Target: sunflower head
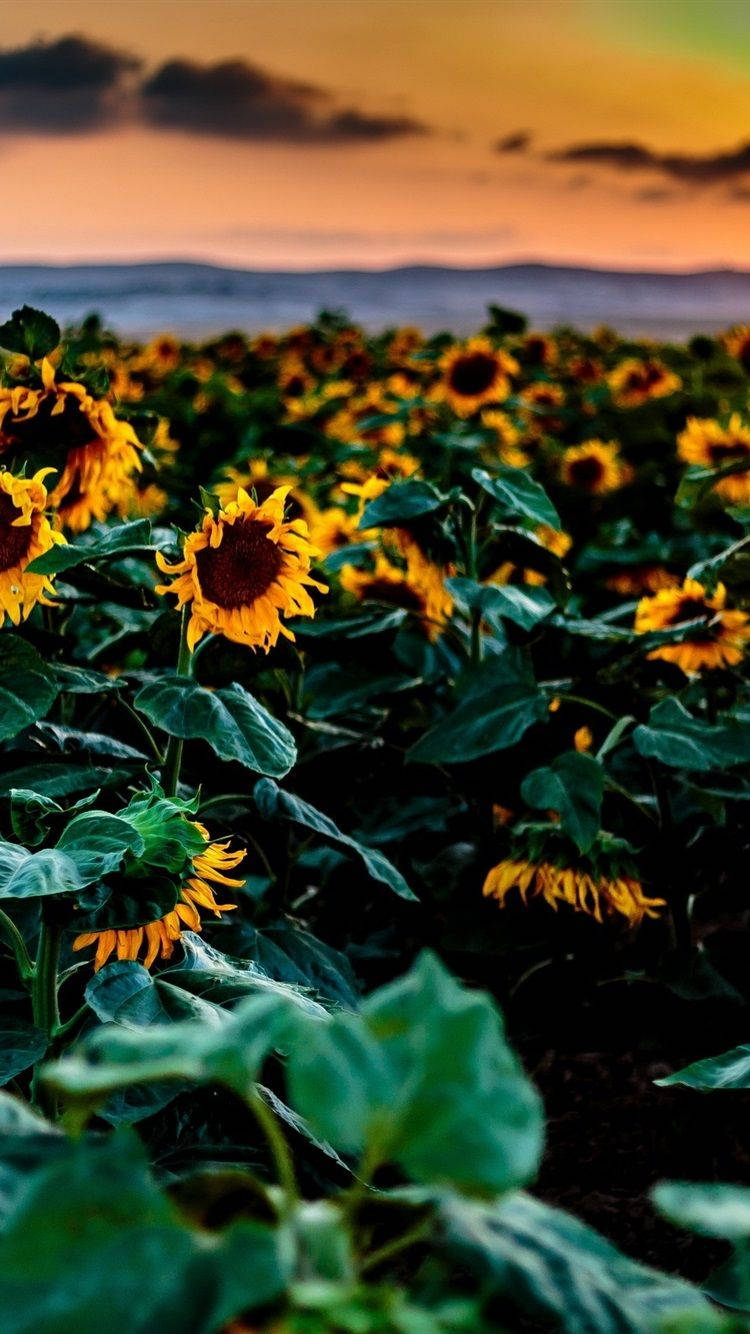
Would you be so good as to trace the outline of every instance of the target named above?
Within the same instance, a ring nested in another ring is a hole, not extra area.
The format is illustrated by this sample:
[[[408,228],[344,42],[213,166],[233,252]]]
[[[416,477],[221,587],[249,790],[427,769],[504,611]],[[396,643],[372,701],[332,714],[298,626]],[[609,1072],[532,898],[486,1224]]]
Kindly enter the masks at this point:
[[[340,572],[341,586],[361,601],[375,601],[402,608],[414,615],[426,636],[433,642],[439,638],[452,612],[453,602],[445,586],[443,571],[423,554],[415,542],[406,534],[398,545],[404,560],[404,567],[394,563],[381,551],[375,555],[374,570],[362,570],[350,564],[343,565]]]
[[[521,372],[517,361],[508,354],[494,347],[489,337],[479,336],[448,349],[439,362],[442,376],[435,391],[437,397],[447,402],[458,416],[468,417],[488,403],[498,403],[507,399],[511,391],[511,378]]]
[[[77,935],[73,943],[74,951],[94,946],[94,967],[97,972],[113,955],[119,959],[141,960],[148,969],[158,958],[169,959],[184,930],[201,932],[203,912],[218,917],[237,906],[233,903],[217,902],[215,887],[241,888],[245,880],[228,876],[245,858],[244,850],[229,851],[227,841],[212,842],[205,826],[190,818],[193,812],[189,804],[166,798],[156,785],[149,793],[137,795],[119,815],[135,830],[138,840],[136,852],[130,853],[116,874],[108,875],[93,907],[82,901],[79,906],[90,918],[87,929]]]
[[[607,377],[612,397],[617,406],[626,408],[639,406],[649,400],[670,395],[681,388],[681,378],[654,358],[628,358],[619,364]]]
[[[699,622],[698,626],[689,632],[689,637],[679,643],[662,645],[652,650],[647,657],[674,663],[688,675],[706,670],[736,666],[742,659],[747,641],[750,637],[750,619],[744,612],[726,609],[726,589],[720,582],[711,595],[697,580],[688,578],[678,587],[661,588],[654,596],[643,598],[636,609],[635,628],[638,633],[669,629],[692,622]]]
[[[715,419],[689,418],[683,431],[678,435],[677,442],[678,455],[686,463],[712,469],[719,469],[732,464],[748,464],[748,470],[738,472],[722,478],[715,485],[715,492],[729,504],[746,505],[750,502],[750,428],[743,423],[739,413],[733,413],[725,427]]]
[[[723,336],[722,341],[726,349],[743,367],[746,372],[750,373],[750,328],[746,325],[740,325],[732,328]]]
[[[561,457],[560,470],[561,478],[566,485],[593,495],[603,494],[616,490],[628,480],[629,470],[620,457],[618,443],[592,439],[566,449]]]
[[[239,643],[268,652],[281,635],[293,641],[295,635],[282,622],[282,616],[315,615],[315,608],[308,589],[327,590],[310,575],[311,562],[319,553],[310,541],[305,520],[285,520],[284,509],[289,487],[279,487],[260,505],[240,486],[234,499],[215,514],[207,508],[201,528],[183,539],[183,560],[172,566],[157,552],[157,565],[162,572],[175,577],[171,584],[159,586],[157,592],[176,595],[179,606],[190,606],[188,642],[192,650],[205,633],[217,633]]]
[[[59,532],[53,529],[46,512],[48,501],[44,478],[52,470],[42,469],[31,478],[17,477],[10,472],[0,470],[0,626],[7,616],[15,626],[26,619],[36,604],[51,605],[49,595],[55,591],[48,576],[28,572],[27,568],[34,559],[65,540]]]

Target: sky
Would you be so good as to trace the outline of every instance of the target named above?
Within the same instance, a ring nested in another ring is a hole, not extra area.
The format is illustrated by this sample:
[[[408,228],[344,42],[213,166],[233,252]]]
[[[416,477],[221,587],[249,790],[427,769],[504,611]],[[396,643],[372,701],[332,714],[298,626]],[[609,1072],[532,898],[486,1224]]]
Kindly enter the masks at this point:
[[[0,219],[0,262],[59,262],[183,258],[262,268],[380,267],[414,261],[470,265],[533,259],[634,269],[750,266],[750,6],[743,0],[105,0],[0,2],[0,164],[6,183]]]

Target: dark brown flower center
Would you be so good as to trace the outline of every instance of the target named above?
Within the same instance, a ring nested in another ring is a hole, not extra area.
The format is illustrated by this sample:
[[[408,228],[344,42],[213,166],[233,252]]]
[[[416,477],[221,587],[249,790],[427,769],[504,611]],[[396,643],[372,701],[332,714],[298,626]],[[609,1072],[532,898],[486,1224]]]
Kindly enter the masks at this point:
[[[703,599],[687,597],[680,601],[670,619],[670,624],[675,625],[699,619],[709,621],[715,614],[714,610],[708,607]]]
[[[52,456],[63,460],[72,449],[93,443],[98,438],[86,416],[81,410],[77,399],[69,395],[64,398],[64,410],[52,416],[52,411],[58,401],[54,395],[50,394],[42,398],[37,413],[33,416],[14,421],[10,413],[5,417],[0,435],[0,452],[22,449],[30,454]]]
[[[20,511],[7,493],[0,493],[0,574],[17,566],[26,555],[32,540],[32,525],[13,527],[13,523],[20,515]]]
[[[740,439],[721,443],[717,442],[709,445],[708,452],[712,463],[717,465],[747,458],[750,453],[750,445]]]
[[[482,352],[475,352],[457,358],[449,372],[449,383],[452,390],[462,396],[471,397],[485,393],[492,385],[498,370],[498,364],[496,358],[490,354]]]
[[[217,548],[206,547],[196,554],[196,563],[199,582],[204,597],[224,609],[229,610],[251,605],[268,590],[278,574],[282,563],[282,555],[278,546],[268,538],[271,524],[258,519],[246,518],[224,526],[222,540]]]
[[[605,469],[600,459],[593,455],[578,459],[569,464],[568,471],[569,480],[575,485],[585,489],[593,489],[601,480]]]
[[[385,578],[376,578],[364,589],[364,595],[367,599],[382,602],[412,611],[424,612],[424,602],[417,592],[406,583],[391,581]]]

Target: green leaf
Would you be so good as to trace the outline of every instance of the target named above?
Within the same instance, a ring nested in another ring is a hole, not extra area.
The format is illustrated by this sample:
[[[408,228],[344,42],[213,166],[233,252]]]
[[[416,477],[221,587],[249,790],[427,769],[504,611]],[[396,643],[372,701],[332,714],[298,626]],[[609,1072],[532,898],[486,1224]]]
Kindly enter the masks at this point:
[[[52,797],[64,797],[80,792],[89,792],[93,789],[117,787],[124,782],[130,781],[132,776],[129,770],[62,763],[57,764],[49,762],[34,764],[5,772],[0,780],[0,793],[22,788],[33,789],[37,794]]]
[[[289,1084],[294,1105],[320,1135],[342,1151],[367,1154],[379,1163],[396,1162],[413,1180],[449,1184],[468,1191],[507,1191],[529,1180],[536,1171],[542,1145],[543,1120],[540,1101],[505,1040],[501,1016],[489,996],[462,988],[432,955],[424,953],[406,976],[374,993],[363,1004],[360,1015],[336,1014],[317,1024],[303,1023],[288,1057]]]
[[[0,637],[0,741],[11,738],[46,714],[57,697],[59,688],[43,660],[31,644],[12,633],[3,633]]]
[[[657,1211],[677,1225],[701,1235],[738,1242],[750,1238],[750,1188],[723,1184],[703,1184],[692,1182],[661,1182],[650,1192]]]
[[[121,559],[127,555],[151,555],[156,549],[151,543],[151,525],[148,519],[139,519],[100,530],[94,535],[75,543],[59,544],[37,557],[27,567],[31,573],[51,575],[70,570],[82,564],[95,564],[105,561]]]
[[[259,810],[265,819],[280,818],[299,824],[344,847],[356,854],[362,861],[373,880],[384,883],[403,899],[413,900],[417,899],[401,874],[383,854],[360,843],[348,835],[344,834],[330,818],[305,801],[281,789],[269,779],[261,779],[255,786],[253,794]]]
[[[558,530],[562,528],[560,517],[543,487],[531,477],[526,469],[500,465],[492,475],[479,468],[472,469],[472,479],[498,502],[511,518],[530,520],[537,524],[543,524]]]
[[[22,1020],[4,1017],[0,1029],[0,1084],[4,1085],[42,1058],[47,1051],[48,1041],[46,1034],[40,1029]]]
[[[364,530],[368,528],[407,525],[412,521],[436,510],[444,503],[444,499],[436,489],[427,482],[415,479],[401,482],[394,482],[379,496],[366,506],[357,526]]]
[[[282,777],[295,765],[296,747],[292,734],[238,683],[216,690],[209,690],[186,678],[174,677],[145,685],[134,698],[135,707],[151,721],[170,735],[185,739],[206,740],[221,760],[233,760],[256,772],[273,777]]]
[[[449,591],[458,601],[488,617],[501,617],[509,620],[526,630],[530,630],[555,609],[556,602],[546,588],[527,585],[483,585],[473,580],[461,577],[447,579],[446,584]]]
[[[628,1259],[596,1231],[567,1214],[519,1191],[503,1200],[487,1204],[451,1197],[445,1198],[440,1211],[447,1245],[464,1267],[473,1272],[488,1289],[540,1315],[567,1334],[642,1334],[646,1331],[682,1329],[681,1317],[711,1318],[711,1307],[698,1290],[683,1282]]]
[[[0,842],[0,898],[36,898],[77,891],[83,887],[83,881],[77,865],[73,858],[55,849],[43,849],[33,854],[23,847],[6,842]]]
[[[527,775],[521,786],[521,795],[527,804],[537,809],[554,811],[558,813],[562,830],[573,840],[581,853],[589,852],[600,829],[601,808],[604,786],[604,775],[601,763],[587,754],[571,751],[558,756],[550,766],[534,770]]]
[[[297,637],[317,639],[331,637],[349,639],[355,639],[383,633],[399,628],[407,618],[407,612],[399,607],[385,611],[378,607],[361,606],[353,616],[346,617],[328,618],[317,615],[314,620],[307,618],[294,618],[289,624]]]
[[[64,829],[57,843],[57,849],[65,853],[75,864],[79,872],[81,885],[90,884],[120,867],[128,854],[138,857],[144,852],[144,842],[137,830],[123,818],[101,811],[87,811],[74,817]]]
[[[750,1045],[745,1044],[734,1048],[717,1056],[702,1059],[687,1066],[670,1075],[654,1082],[661,1086],[682,1085],[701,1090],[724,1089],[750,1089]]]
[[[0,1300],[5,1334],[100,1334],[105,1313],[107,1323],[130,1334],[201,1334],[219,1329],[245,1309],[275,1299],[287,1282],[290,1258],[282,1234],[254,1221],[237,1222],[227,1232],[212,1235],[186,1226],[152,1180],[136,1138],[120,1133],[103,1143],[74,1142],[56,1160],[32,1172],[10,1210],[0,1242]]]
[[[344,669],[336,662],[316,664],[305,676],[305,693],[311,697],[306,716],[316,719],[323,719],[354,711],[380,696],[392,694],[420,685],[420,679],[401,673],[375,676],[362,670]]]
[[[530,675],[515,656],[504,653],[501,657],[489,659],[475,672],[467,675],[459,682],[458,691],[462,703],[423,735],[407,752],[407,762],[443,764],[462,763],[512,746],[536,723],[546,721],[548,716],[547,702]]]
[[[50,354],[60,343],[60,328],[56,321],[46,313],[26,305],[13,312],[11,318],[0,326],[0,347],[10,351],[28,356],[34,362]]]
[[[299,985],[298,979],[284,980],[265,971],[252,959],[234,958],[216,949],[194,933],[184,932],[181,940],[183,960],[159,974],[159,980],[181,988],[202,998],[223,1005],[230,1004],[246,996],[271,994],[286,1000],[309,1013],[322,1014],[325,1010],[309,995],[310,985],[304,978],[304,985]]]
[[[651,711],[648,725],[640,725],[634,729],[633,738],[636,749],[646,758],[654,758],[673,768],[704,772],[716,768],[722,768],[750,760],[750,729],[747,718],[740,715],[725,715],[720,722],[713,724],[694,718],[677,698],[671,697],[659,702]]]

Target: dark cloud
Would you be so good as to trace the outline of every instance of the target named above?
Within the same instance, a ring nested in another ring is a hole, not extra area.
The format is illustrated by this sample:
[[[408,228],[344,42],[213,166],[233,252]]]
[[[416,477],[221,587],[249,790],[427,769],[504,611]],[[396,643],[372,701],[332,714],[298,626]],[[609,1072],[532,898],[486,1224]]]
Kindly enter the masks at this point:
[[[278,78],[242,60],[223,61],[209,66],[177,58],[166,63],[142,83],[140,93],[145,120],[156,126],[234,139],[298,142],[369,142],[428,132],[426,126],[411,118],[403,116],[369,115],[355,108],[333,109],[331,94],[317,86]]]
[[[532,138],[528,132],[524,131],[517,131],[500,138],[493,144],[493,150],[499,154],[521,153],[527,150],[531,144]]]
[[[141,62],[127,53],[95,42],[83,36],[69,35],[48,42],[38,41],[23,47],[0,50],[0,130],[11,131],[27,130],[50,133],[87,130],[119,118],[122,114],[126,76],[140,67]]]
[[[712,184],[730,180],[750,173],[750,141],[734,149],[714,154],[664,154],[656,152],[637,142],[592,142],[569,146],[549,154],[551,161],[599,164],[624,171],[643,170],[655,170],[675,180],[691,184]]]

